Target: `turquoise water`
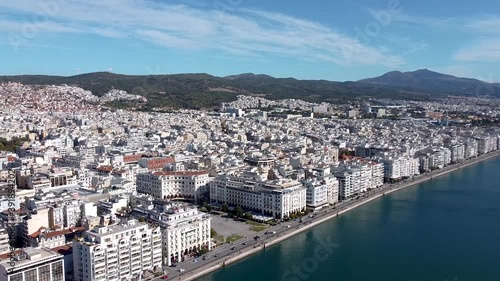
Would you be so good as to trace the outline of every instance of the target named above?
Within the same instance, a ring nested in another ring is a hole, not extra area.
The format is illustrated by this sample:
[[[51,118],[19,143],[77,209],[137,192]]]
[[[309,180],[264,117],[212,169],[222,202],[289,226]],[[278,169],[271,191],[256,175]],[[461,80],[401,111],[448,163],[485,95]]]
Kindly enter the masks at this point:
[[[315,281],[451,281],[500,281],[500,159],[496,158],[461,170],[374,201],[336,219],[318,226],[311,230],[300,234],[260,253],[200,279],[200,281],[234,281],[238,280],[259,281],[275,280],[292,281],[310,280]],[[327,243],[336,244],[326,250],[321,245]]]

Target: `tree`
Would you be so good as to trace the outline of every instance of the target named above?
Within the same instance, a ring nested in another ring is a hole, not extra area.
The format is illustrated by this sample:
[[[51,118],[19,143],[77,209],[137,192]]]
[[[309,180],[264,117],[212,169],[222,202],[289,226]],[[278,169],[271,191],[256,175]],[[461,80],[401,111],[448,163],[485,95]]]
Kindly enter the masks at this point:
[[[253,220],[253,215],[250,213],[245,213],[244,216],[247,220]]]
[[[241,206],[237,206],[235,211],[235,215],[239,218],[243,216],[244,212]]]
[[[221,210],[222,212],[227,213],[229,211],[229,207],[225,202],[223,205],[222,203]]]
[[[204,255],[208,253],[208,250],[206,246],[202,246],[199,252],[200,257],[202,255]]]
[[[205,207],[209,213],[212,211],[212,206],[208,205]]]
[[[217,233],[214,228],[211,228],[210,233],[212,239],[214,237],[217,236]]]

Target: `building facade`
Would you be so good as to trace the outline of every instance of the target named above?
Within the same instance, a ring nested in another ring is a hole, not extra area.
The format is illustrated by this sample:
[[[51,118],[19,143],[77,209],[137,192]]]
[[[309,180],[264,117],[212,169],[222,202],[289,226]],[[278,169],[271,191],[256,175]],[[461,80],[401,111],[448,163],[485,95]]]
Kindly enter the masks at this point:
[[[136,220],[130,220],[122,224],[103,227],[97,227],[93,230],[85,233],[85,238],[79,241],[74,242],[73,247],[73,258],[75,281],[106,281],[136,279],[141,278],[144,270],[157,270],[161,268],[162,264],[162,237],[160,227],[150,228],[149,224],[140,223]]]

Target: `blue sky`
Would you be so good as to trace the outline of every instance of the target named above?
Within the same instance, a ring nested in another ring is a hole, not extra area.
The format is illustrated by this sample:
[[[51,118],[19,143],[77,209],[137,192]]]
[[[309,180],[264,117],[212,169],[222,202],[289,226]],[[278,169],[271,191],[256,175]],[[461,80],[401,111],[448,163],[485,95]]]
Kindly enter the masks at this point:
[[[0,74],[36,74],[69,75],[98,71],[108,71],[127,74],[208,73],[220,76],[249,72],[269,74],[278,77],[295,77],[301,79],[323,79],[339,81],[354,80],[376,76],[392,70],[409,71],[424,68],[460,76],[477,78],[491,82],[500,82],[500,3],[496,0],[471,1],[389,0],[319,0],[315,1],[283,0],[178,0],[174,1],[156,0],[24,0],[24,1],[0,1]]]

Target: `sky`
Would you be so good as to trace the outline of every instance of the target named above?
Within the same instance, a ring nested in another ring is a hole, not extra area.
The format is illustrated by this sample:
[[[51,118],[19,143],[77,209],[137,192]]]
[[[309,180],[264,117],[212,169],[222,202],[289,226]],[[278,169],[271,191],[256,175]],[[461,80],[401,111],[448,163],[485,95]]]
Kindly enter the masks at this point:
[[[70,76],[88,72],[105,71],[124,74],[142,74],[205,73],[222,76],[244,73],[261,73],[279,77],[294,77],[300,79],[321,79],[337,81],[352,81],[377,76],[392,70],[409,71],[425,68],[462,77],[476,78],[489,82],[500,82],[500,0],[472,0],[318,0],[314,1],[292,0],[103,0],[22,0],[24,1],[0,1],[0,75],[37,74]]]

